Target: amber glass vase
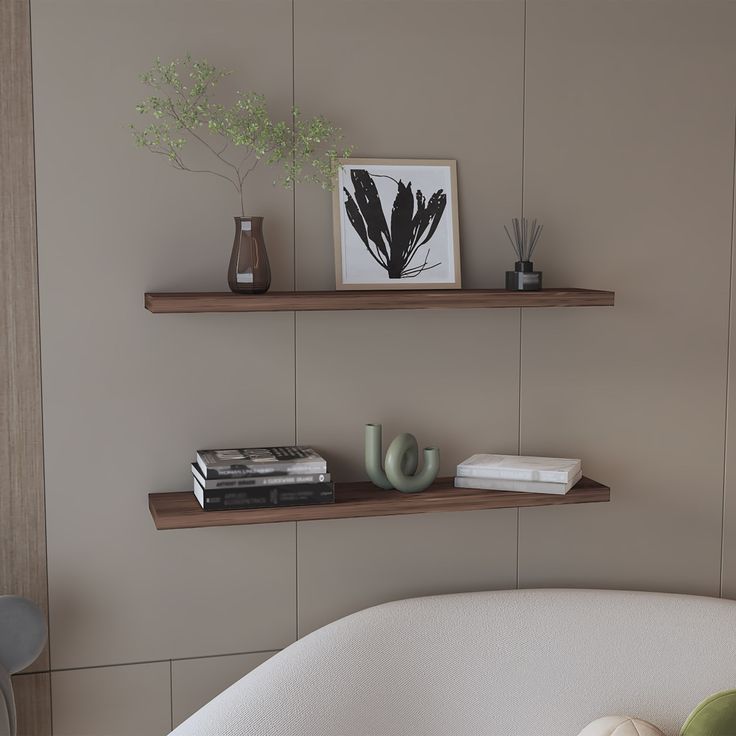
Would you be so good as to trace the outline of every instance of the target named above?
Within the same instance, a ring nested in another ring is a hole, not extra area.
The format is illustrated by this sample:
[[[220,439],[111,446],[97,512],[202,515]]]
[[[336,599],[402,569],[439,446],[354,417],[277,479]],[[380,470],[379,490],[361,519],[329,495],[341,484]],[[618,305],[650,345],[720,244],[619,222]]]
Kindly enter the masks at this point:
[[[228,281],[231,291],[239,293],[256,294],[265,292],[269,289],[271,278],[269,262],[262,230],[263,217],[235,217],[236,232],[228,272]]]

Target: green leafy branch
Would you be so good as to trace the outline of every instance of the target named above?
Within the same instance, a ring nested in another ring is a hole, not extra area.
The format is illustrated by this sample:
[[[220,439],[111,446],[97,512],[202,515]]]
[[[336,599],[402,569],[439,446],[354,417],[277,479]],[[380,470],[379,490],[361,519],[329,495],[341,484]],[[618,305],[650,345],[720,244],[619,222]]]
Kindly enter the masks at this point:
[[[264,95],[254,93],[236,93],[236,99],[229,107],[213,102],[211,97],[219,82],[232,72],[218,69],[205,60],[195,61],[188,54],[183,60],[177,59],[168,63],[157,59],[150,70],[141,75],[141,81],[154,92],[136,107],[139,114],[150,116],[153,120],[141,128],[131,125],[136,145],[166,158],[177,169],[193,173],[204,173],[216,176],[230,183],[240,195],[241,213],[245,215],[244,197],[246,180],[260,162],[281,166],[282,173],[274,183],[290,188],[300,182],[312,182],[331,190],[334,185],[339,159],[350,155],[352,149],[343,147],[341,129],[321,115],[308,120],[303,119],[298,108],[293,108],[291,122],[273,121],[268,112]],[[194,168],[186,163],[182,153],[187,143],[197,143],[209,152],[213,168]]]

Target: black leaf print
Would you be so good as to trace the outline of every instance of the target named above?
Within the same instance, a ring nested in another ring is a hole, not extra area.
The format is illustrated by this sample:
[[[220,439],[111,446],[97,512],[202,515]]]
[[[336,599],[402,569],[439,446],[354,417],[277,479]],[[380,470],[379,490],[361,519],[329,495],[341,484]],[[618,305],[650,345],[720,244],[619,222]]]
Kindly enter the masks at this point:
[[[390,279],[401,279],[414,278],[425,271],[440,266],[441,262],[429,265],[430,248],[425,254],[423,260],[415,265],[411,265],[420,248],[429,242],[435,233],[442,219],[448,199],[442,188],[435,192],[428,201],[420,190],[413,194],[411,182],[396,181],[397,191],[392,207],[390,229],[387,224],[379,194],[373,177],[366,169],[352,169],[350,173],[355,193],[355,198],[344,188],[346,198],[344,204],[348,220],[372,257],[387,272]]]

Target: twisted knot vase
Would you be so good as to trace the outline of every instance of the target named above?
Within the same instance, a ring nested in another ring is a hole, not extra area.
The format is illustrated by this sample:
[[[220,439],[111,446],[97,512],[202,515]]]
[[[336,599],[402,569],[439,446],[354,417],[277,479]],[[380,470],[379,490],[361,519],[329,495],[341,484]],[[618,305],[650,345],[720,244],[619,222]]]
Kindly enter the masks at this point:
[[[365,469],[371,481],[377,486],[386,490],[395,489],[403,493],[414,493],[422,491],[430,486],[438,474],[440,459],[438,448],[424,448],[424,465],[421,471],[417,473],[419,456],[417,440],[413,435],[406,433],[399,434],[390,444],[383,463],[382,459],[382,425],[367,424],[365,428]]]

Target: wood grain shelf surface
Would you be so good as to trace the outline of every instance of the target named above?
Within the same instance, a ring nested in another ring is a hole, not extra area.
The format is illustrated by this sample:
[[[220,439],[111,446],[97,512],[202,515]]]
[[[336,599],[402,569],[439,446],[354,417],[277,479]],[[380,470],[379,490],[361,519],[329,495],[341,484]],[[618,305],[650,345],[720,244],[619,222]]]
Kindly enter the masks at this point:
[[[228,292],[174,292],[145,294],[145,309],[154,313],[258,312],[303,311],[386,310],[403,309],[463,309],[484,308],[614,306],[614,291],[562,288],[523,292],[500,289],[482,290],[464,289],[369,291],[270,292],[258,295],[247,295]]]
[[[192,492],[149,493],[149,509],[158,530],[347,518],[526,507],[605,502],[610,501],[610,488],[584,476],[567,495],[556,495],[453,488],[453,478],[440,478],[426,491],[415,495],[377,489],[371,482],[336,483],[336,501],[332,504],[224,511],[202,511]]]

